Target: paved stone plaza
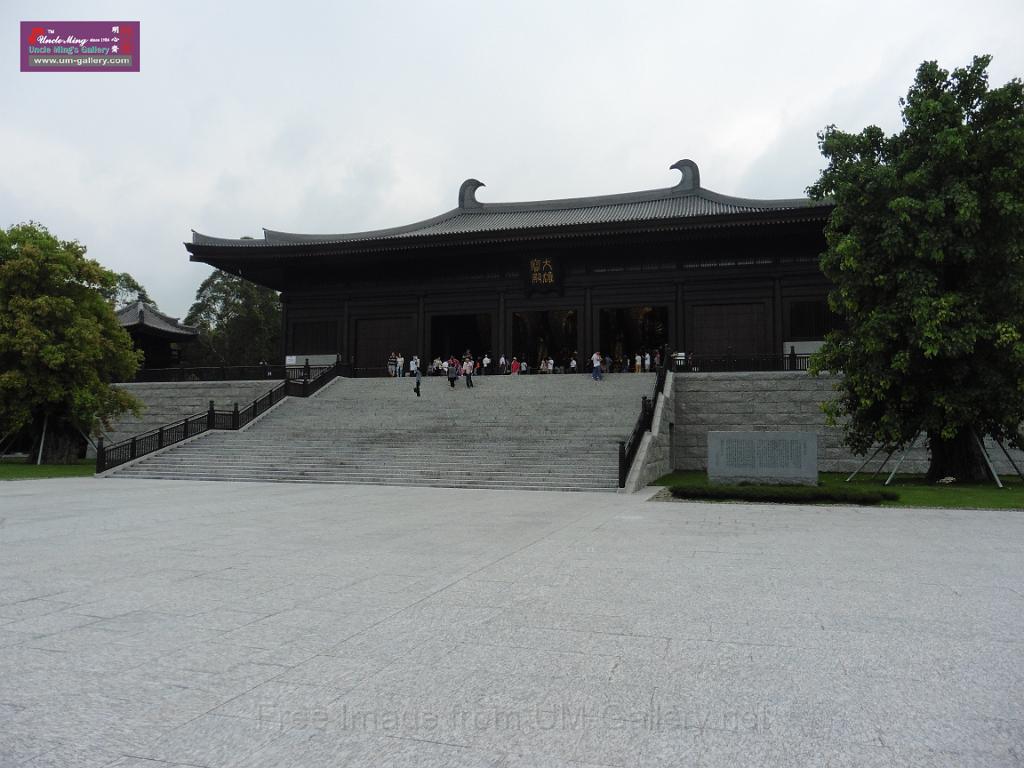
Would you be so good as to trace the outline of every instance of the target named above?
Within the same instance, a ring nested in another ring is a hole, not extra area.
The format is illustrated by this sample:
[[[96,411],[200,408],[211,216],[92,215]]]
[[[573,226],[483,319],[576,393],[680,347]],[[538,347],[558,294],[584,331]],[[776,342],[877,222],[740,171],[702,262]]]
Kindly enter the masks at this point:
[[[596,766],[1005,766],[1024,762],[1024,514],[1019,512],[878,510],[658,503],[633,495],[84,479],[4,483],[0,493],[0,765],[251,768],[363,766],[577,768]]]

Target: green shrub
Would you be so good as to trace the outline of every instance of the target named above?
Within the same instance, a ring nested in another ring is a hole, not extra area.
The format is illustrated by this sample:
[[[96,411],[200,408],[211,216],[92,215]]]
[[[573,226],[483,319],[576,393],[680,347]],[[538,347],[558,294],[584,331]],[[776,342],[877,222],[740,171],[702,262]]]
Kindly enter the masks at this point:
[[[896,492],[885,490],[864,490],[856,488],[832,488],[809,486],[741,485],[718,485],[716,486],[683,486],[670,488],[672,495],[678,499],[729,500],[759,502],[792,503],[832,503],[862,505],[877,505],[885,501],[898,501],[899,496]]]

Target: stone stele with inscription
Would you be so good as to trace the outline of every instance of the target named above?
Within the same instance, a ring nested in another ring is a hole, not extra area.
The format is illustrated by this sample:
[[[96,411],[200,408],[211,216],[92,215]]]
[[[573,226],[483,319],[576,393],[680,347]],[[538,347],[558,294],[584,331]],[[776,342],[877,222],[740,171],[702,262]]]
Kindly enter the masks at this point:
[[[708,432],[708,478],[711,483],[729,483],[748,482],[770,484],[800,484],[813,485],[818,483],[817,460],[817,434],[813,432],[761,432]]]

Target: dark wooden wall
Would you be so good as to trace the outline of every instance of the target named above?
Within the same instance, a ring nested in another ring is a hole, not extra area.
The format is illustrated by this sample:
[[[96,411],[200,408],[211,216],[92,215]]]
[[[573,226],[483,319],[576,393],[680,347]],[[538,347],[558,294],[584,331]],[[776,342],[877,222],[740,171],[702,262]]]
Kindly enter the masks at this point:
[[[326,259],[317,265],[303,264],[290,268],[288,288],[282,294],[285,307],[285,354],[338,354],[346,361],[365,367],[392,349],[401,349],[406,357],[429,354],[431,320],[437,315],[489,315],[491,331],[489,352],[510,354],[512,313],[575,309],[578,320],[578,352],[585,359],[599,346],[600,310],[644,306],[667,308],[668,342],[673,349],[710,354],[764,354],[781,352],[788,333],[789,309],[795,301],[824,301],[829,285],[817,267],[817,255],[825,248],[821,230],[805,224],[799,227],[681,235],[676,240],[648,242],[636,239],[480,247],[453,246],[355,265]],[[552,259],[558,266],[557,285],[549,292],[534,291],[529,281],[529,260],[538,256]],[[308,337],[300,323],[328,323],[331,346],[314,350],[301,348],[297,342]]]

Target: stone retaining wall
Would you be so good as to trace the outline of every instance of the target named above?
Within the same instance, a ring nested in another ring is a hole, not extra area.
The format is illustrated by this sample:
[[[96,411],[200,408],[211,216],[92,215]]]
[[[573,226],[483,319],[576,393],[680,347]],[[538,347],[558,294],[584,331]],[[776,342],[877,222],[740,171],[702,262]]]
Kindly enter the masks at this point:
[[[675,411],[675,401],[673,379],[675,373],[669,372],[666,378],[664,392],[658,399],[653,418],[651,431],[645,434],[622,492],[634,492],[643,488],[672,471],[672,453],[671,438],[674,427]]]
[[[674,468],[684,470],[705,470],[707,462],[707,431],[785,430],[812,431],[818,434],[819,471],[853,472],[865,458],[853,456],[841,443],[841,430],[826,426],[820,403],[831,397],[837,377],[829,376],[814,377],[802,372],[746,372],[742,373],[679,373],[674,378],[675,404],[675,424],[672,451]],[[900,471],[924,473],[928,466],[928,452],[922,444],[908,454]],[[1011,474],[1014,470],[996,444],[989,440],[985,444],[999,474]],[[1024,451],[1011,451],[1015,461],[1024,469]],[[882,453],[867,467],[868,471],[874,471],[886,456]],[[898,457],[896,453],[885,468],[890,471]]]

